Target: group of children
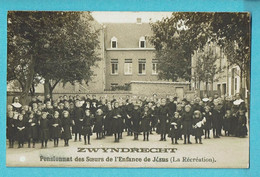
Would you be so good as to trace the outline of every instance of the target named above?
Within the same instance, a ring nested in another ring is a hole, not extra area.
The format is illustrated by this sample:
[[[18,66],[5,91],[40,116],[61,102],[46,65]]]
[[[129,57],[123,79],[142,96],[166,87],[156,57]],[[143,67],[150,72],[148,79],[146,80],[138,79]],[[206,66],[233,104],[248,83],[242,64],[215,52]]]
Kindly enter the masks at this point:
[[[127,131],[127,136],[133,136],[133,140],[138,140],[139,135],[143,134],[143,141],[149,141],[149,135],[155,132],[160,134],[160,141],[166,141],[167,134],[171,139],[173,144],[178,144],[178,140],[184,140],[184,144],[191,144],[190,136],[194,136],[196,143],[202,144],[202,135],[206,139],[210,139],[210,131],[213,130],[213,138],[219,138],[222,134],[223,129],[226,136],[246,137],[247,133],[247,121],[246,114],[247,110],[244,102],[237,93],[234,100],[228,98],[222,99],[217,94],[212,98],[205,98],[201,99],[197,97],[193,100],[189,101],[185,98],[181,100],[173,95],[166,98],[159,98],[155,95],[148,97],[127,96],[124,98],[118,98],[100,97],[98,100],[95,95],[83,97],[77,96],[60,96],[57,100],[52,100],[48,94],[43,102],[37,97],[33,97],[29,105],[20,105],[18,97],[14,97],[12,105],[8,105],[7,116],[7,137],[10,149],[14,147],[14,142],[18,141],[18,148],[23,147],[26,141],[29,147],[35,147],[36,142],[41,142],[41,147],[46,149],[48,141],[54,141],[54,147],[58,147],[60,138],[64,140],[64,146],[69,146],[69,141],[74,133],[75,141],[81,141],[81,137],[84,137],[84,144],[90,144],[90,138],[93,133],[96,133],[96,139],[102,139],[106,136],[114,136],[116,142],[123,138],[122,133]]]

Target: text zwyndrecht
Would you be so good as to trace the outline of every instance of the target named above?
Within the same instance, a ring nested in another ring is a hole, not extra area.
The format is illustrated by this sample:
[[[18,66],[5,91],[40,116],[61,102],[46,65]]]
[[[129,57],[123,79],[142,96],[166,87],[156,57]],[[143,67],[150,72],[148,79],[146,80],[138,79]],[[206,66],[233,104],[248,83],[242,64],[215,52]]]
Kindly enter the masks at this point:
[[[77,148],[77,152],[81,152],[100,153],[100,152],[103,153],[175,153],[177,149],[178,148]]]

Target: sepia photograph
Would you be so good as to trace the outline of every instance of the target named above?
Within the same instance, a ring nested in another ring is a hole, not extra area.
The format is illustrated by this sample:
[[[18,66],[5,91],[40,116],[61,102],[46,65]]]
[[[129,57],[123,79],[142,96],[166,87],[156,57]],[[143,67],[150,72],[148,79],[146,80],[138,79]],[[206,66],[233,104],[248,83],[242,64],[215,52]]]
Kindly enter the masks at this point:
[[[7,18],[7,86],[6,109],[6,166],[11,167],[102,167],[135,168],[249,168],[250,104],[251,38],[251,15],[247,12],[177,12],[121,11],[8,11]]]

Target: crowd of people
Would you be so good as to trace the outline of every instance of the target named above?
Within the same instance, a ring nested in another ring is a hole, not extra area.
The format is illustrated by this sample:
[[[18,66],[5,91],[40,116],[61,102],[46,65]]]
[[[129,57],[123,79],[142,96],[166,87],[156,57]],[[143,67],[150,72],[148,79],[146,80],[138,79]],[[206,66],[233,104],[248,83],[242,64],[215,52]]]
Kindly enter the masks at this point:
[[[221,97],[217,94],[212,97],[206,97],[202,98],[196,97],[192,100],[185,99],[180,99],[175,96],[169,96],[161,98],[155,94],[150,97],[128,96],[116,98],[114,97],[102,96],[98,98],[94,95],[87,95],[83,97],[78,95],[72,96],[63,95],[54,100],[48,94],[43,101],[38,97],[34,96],[28,105],[22,105],[19,101],[19,97],[14,97],[12,104],[7,106],[7,138],[9,141],[9,148],[13,148],[16,140],[18,143],[18,148],[22,148],[26,142],[29,148],[35,148],[35,143],[41,143],[41,148],[47,148],[48,141],[54,142],[54,147],[58,147],[60,138],[64,140],[64,146],[69,146],[69,141],[73,136],[75,141],[81,141],[84,137],[84,144],[90,144],[91,136],[95,133],[96,139],[100,140],[108,136],[114,136],[114,141],[119,142],[123,137],[123,131],[128,136],[133,136],[133,140],[137,140],[141,135],[144,141],[149,141],[149,135],[157,133],[160,141],[166,141],[168,136],[171,140],[172,144],[178,144],[178,140],[183,140],[183,144],[192,144],[190,136],[194,136],[195,142],[202,144],[202,138],[208,139],[213,138],[220,138],[220,136],[228,136],[245,137],[247,134],[247,110],[245,102],[241,99],[240,95],[236,94],[233,99],[230,97]],[[213,136],[209,133],[213,132]]]

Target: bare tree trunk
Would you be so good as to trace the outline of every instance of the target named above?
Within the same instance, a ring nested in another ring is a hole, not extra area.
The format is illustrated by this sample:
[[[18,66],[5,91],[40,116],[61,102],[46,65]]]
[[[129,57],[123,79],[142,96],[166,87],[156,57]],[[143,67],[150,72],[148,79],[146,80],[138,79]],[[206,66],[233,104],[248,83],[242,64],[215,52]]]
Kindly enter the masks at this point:
[[[33,83],[30,89],[30,94],[31,96],[35,95],[35,87]]]
[[[57,85],[61,80],[62,79],[59,79],[56,81],[55,82],[53,85],[49,84],[49,88],[50,92],[48,93],[50,93],[50,97],[53,98],[53,91]]]
[[[34,72],[35,60],[31,54],[31,59],[28,68],[29,71],[27,75],[27,79],[24,85],[24,87],[22,91],[20,101],[22,105],[27,104],[28,100],[28,96],[32,83],[34,78],[33,75],[34,77]]]
[[[50,82],[49,78],[46,77],[45,79],[44,86],[44,97],[46,100],[47,95],[50,94]]]
[[[206,81],[206,91],[207,97],[209,97],[208,86],[208,81]]]

